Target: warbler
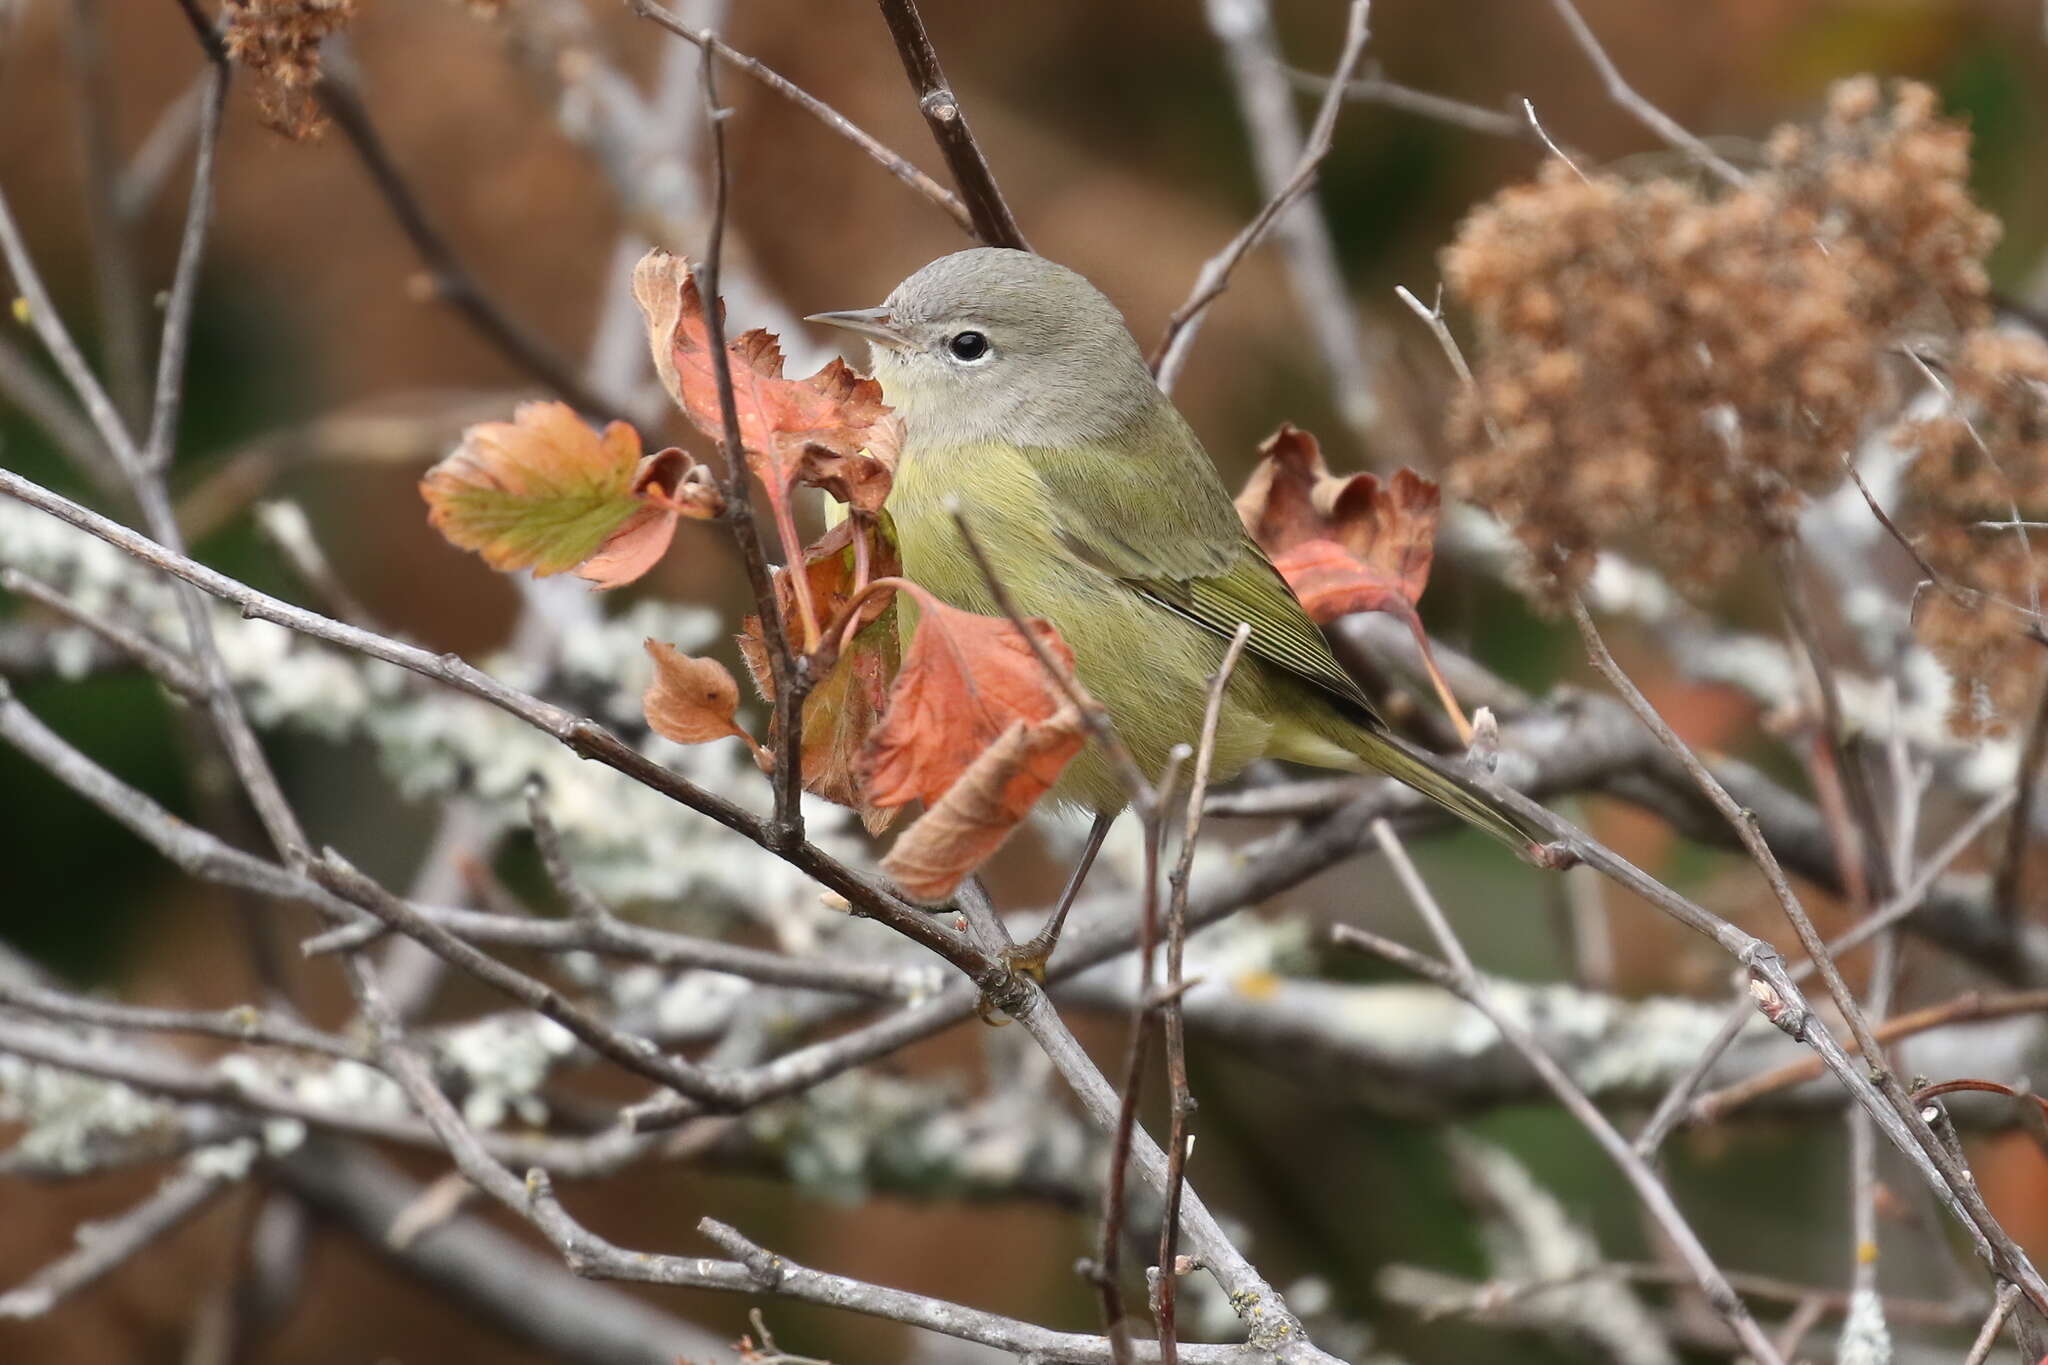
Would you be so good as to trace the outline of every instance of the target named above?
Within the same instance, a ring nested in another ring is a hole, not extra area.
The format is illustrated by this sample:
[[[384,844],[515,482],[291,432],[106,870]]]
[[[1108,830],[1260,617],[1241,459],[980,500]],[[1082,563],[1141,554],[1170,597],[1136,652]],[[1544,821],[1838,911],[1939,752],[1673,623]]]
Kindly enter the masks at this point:
[[[1223,696],[1214,746],[1213,779],[1225,782],[1261,756],[1340,770],[1386,772],[1526,855],[1546,837],[1392,736],[1357,681],[1335,659],[1318,627],[1244,526],[1207,453],[1169,397],[1159,388],[1116,305],[1079,273],[1023,250],[978,247],[940,258],[909,277],[878,308],[817,314],[807,319],[860,333],[871,342],[874,375],[903,423],[903,439],[888,502],[905,576],[952,606],[995,616],[1001,608],[957,527],[956,505],[1020,609],[1049,620],[1072,649],[1077,679],[1104,708],[1144,773],[1157,776],[1174,746],[1198,739],[1212,677],[1241,621],[1251,626],[1247,646]],[[1110,759],[1091,745],[1066,768],[1048,798],[1097,814],[1089,854],[1130,795]]]

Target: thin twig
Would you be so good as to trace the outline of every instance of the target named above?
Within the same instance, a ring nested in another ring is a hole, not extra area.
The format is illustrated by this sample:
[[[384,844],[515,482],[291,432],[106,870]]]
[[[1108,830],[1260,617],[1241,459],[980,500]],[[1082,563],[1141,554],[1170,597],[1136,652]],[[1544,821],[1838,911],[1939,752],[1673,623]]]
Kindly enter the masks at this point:
[[[750,56],[735,49],[714,33],[690,27],[653,0],[628,0],[632,11],[685,40],[715,54],[718,58],[776,92],[861,149],[887,171],[950,216],[965,232],[976,234],[975,222],[960,199],[909,161],[848,120],[843,114]]]
[[[102,14],[98,0],[76,0],[70,7],[69,50],[76,70],[77,114],[83,147],[84,181],[90,244],[95,273],[95,297],[111,398],[131,429],[139,428],[148,415],[147,346],[142,298],[128,219],[119,208],[120,167],[114,143],[115,99],[120,90],[107,70]]]
[[[2033,837],[2034,814],[2044,759],[2048,759],[2048,674],[2039,681],[2039,695],[2020,756],[2014,782],[2015,797],[1992,883],[1992,903],[1994,910],[2007,925],[2017,927],[2023,917],[2020,896],[2026,870],[2026,856]]]
[[[1478,133],[1521,141],[1536,142],[1536,135],[1525,120],[1507,112],[1404,85],[1369,71],[1341,87],[1347,101],[1373,103]],[[1291,83],[1308,94],[1326,94],[1334,83],[1329,76],[1289,67],[1286,73]]]
[[[877,919],[936,952],[971,977],[979,977],[992,965],[921,909],[915,908],[808,842],[783,845],[770,823],[654,762],[601,725],[503,683],[453,655],[432,653],[334,620],[260,592],[122,526],[9,471],[0,468],[0,492],[37,507],[143,561],[237,607],[246,616],[260,618],[433,679],[493,705],[544,732],[585,758],[592,758],[768,848],[847,899],[864,915]]]
[[[185,1033],[285,1048],[352,1061],[366,1061],[370,1051],[361,1044],[309,1027],[297,1021],[246,1005],[215,1011],[165,1009],[88,999],[37,986],[0,980],[0,1006],[44,1017],[118,1030]]]
[[[964,507],[955,499],[948,504],[953,521],[980,574],[1000,610],[1024,639],[1043,671],[1081,716],[1092,737],[1115,767],[1142,818],[1149,818],[1156,801],[1153,781],[1142,771],[1106,709],[1084,690],[1070,669],[1062,666],[1031,625],[975,534]]]
[[[1193,864],[1213,762],[1222,705],[1232,675],[1250,638],[1251,627],[1241,622],[1211,681],[1182,824],[1179,855],[1169,880],[1170,889],[1166,919],[1167,957],[1161,1016],[1171,1104],[1167,1157],[1167,1196],[1159,1243],[1156,1323],[1163,1362],[1173,1365],[1177,1358],[1177,1249],[1181,1193],[1191,1142],[1187,1127],[1195,1107],[1188,1080],[1185,1032],[1183,960],[1187,930],[1187,904]]]
[[[167,688],[181,697],[204,704],[205,683],[187,660],[139,630],[131,628],[99,612],[87,610],[56,589],[12,566],[0,569],[0,590],[15,593],[39,604],[104,641],[139,664]]]
[[[130,1260],[151,1243],[196,1215],[232,1183],[226,1174],[189,1167],[173,1173],[152,1195],[113,1219],[79,1226],[75,1234],[78,1248],[0,1296],[0,1320],[41,1317],[63,1301]]]
[[[1571,0],[1552,0],[1552,5],[1570,31],[1576,43],[1592,63],[1610,99],[1671,146],[1691,156],[1725,184],[1735,187],[1746,183],[1747,177],[1715,152],[1710,147],[1635,91],[1625,80]]]
[[[1688,1266],[1710,1305],[1726,1322],[1752,1358],[1764,1365],[1783,1365],[1775,1349],[1697,1237],[1662,1181],[1554,1059],[1516,1022],[1499,1010],[1458,938],[1391,826],[1383,820],[1374,822],[1374,836],[1444,956],[1444,963],[1347,925],[1332,926],[1333,941],[1378,955],[1455,993],[1480,1012],[1529,1063],[1570,1113],[1622,1171],[1642,1204]]]
[[[972,134],[959,99],[947,82],[914,0],[878,0],[917,99],[919,108],[942,154],[966,208],[974,236],[985,245],[1026,250],[1030,249],[997,185],[984,154]]]
[[[1344,103],[1340,89],[1356,72],[1369,40],[1370,0],[1350,0],[1345,41],[1334,76],[1292,173],[1228,245],[1205,263],[1187,299],[1174,311],[1149,361],[1161,387],[1170,392],[1191,347],[1199,322],[1209,305],[1227,289],[1232,274],[1247,254],[1262,241],[1277,219],[1314,184],[1319,167],[1333,145],[1336,121]]]
[[[1843,980],[1834,959],[1785,879],[1784,872],[1759,830],[1753,813],[1741,809],[1614,662],[1582,602],[1574,597],[1570,608],[1595,666],[1680,763],[1732,827],[1758,867],[1861,1050],[1872,1083],[1902,1138],[1930,1164],[1950,1204],[1996,1272],[2023,1285],[2035,1306],[2048,1312],[2048,1284],[1987,1208],[1973,1180],[1933,1134],[1886,1061],[1865,1014]],[[1774,996],[1781,994],[1775,982],[1767,986]],[[1773,1007],[1770,1001],[1762,1001],[1768,1015]]]
[[[1363,333],[1326,216],[1312,202],[1298,201],[1275,221],[1272,234],[1298,311],[1321,357],[1339,413],[1361,438],[1379,435],[1381,448],[1386,442],[1374,376],[1384,359],[1378,333]],[[1302,155],[1303,136],[1294,93],[1283,66],[1270,0],[1205,0],[1203,7],[1210,30],[1223,50],[1239,116],[1246,132],[1260,194],[1270,199],[1281,192]]]
[[[723,110],[717,103],[713,47],[704,46],[701,67],[703,107],[710,134],[713,203],[705,256],[691,271],[701,301],[722,426],[720,445],[726,462],[725,520],[740,552],[761,625],[774,693],[775,749],[773,838],[783,845],[803,841],[802,781],[802,739],[803,703],[811,681],[810,671],[791,645],[790,632],[755,525],[747,459],[737,407],[719,289],[728,206],[729,180]],[[796,598],[808,608],[808,583],[801,544],[784,544]],[[806,648],[811,649],[816,627],[806,611]],[[782,529],[786,542],[795,539],[787,528]]]
[[[423,264],[435,298],[447,303],[485,340],[526,373],[589,416],[608,417],[632,410],[633,404],[623,396],[596,392],[567,360],[535,332],[512,317],[475,277],[431,218],[382,139],[340,53],[328,51],[314,93],[323,110],[343,134]]]
[[[1963,1365],[1984,1365],[2019,1297],[2018,1287],[2007,1282],[1999,1287],[1994,1304],[1964,1360]]]

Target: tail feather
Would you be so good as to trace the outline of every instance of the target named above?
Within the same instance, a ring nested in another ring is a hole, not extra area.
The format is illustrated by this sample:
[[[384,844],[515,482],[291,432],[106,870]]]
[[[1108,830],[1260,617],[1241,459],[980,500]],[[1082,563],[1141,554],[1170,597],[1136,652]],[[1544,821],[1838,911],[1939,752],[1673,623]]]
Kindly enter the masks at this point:
[[[1347,745],[1364,765],[1388,775],[1421,793],[1455,816],[1501,840],[1526,861],[1546,865],[1550,860],[1544,851],[1551,839],[1550,834],[1530,820],[1513,812],[1443,762],[1410,747],[1398,739],[1379,731],[1360,727],[1347,736]]]

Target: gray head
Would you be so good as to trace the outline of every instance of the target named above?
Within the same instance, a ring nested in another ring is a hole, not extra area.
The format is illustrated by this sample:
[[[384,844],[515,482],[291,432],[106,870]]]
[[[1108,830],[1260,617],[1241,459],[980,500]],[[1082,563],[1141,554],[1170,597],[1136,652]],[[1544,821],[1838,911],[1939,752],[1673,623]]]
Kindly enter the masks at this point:
[[[1162,398],[1119,311],[1096,287],[1072,270],[1024,251],[979,247],[942,257],[907,278],[879,308],[814,315],[811,319],[862,333],[872,342],[874,371],[888,400],[903,417],[912,441],[954,444],[999,440],[1021,445],[1063,445],[1115,435]]]

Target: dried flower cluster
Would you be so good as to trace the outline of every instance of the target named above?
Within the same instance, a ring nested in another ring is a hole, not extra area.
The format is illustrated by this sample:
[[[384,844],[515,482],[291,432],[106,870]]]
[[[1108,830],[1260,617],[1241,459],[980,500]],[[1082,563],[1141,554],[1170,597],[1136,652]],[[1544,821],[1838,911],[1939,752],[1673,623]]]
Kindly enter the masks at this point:
[[[258,96],[266,122],[275,130],[298,140],[317,135],[326,123],[311,92],[320,75],[320,43],[346,26],[355,14],[355,0],[225,0],[223,39],[230,59],[257,76]]]
[[[1905,476],[1910,503],[1905,526],[1928,563],[1944,577],[1944,589],[1924,595],[1915,628],[1923,642],[1939,656],[1954,678],[1953,727],[1960,733],[1998,732],[2009,718],[2028,706],[2041,668],[2042,648],[2033,629],[2048,571],[2048,490],[2048,345],[2036,336],[1984,330],[1967,337],[1950,368],[1949,385],[1955,402],[1940,417],[1908,427],[1904,439],[1917,452]]]
[[[1913,329],[1974,327],[1986,314],[1984,260],[1998,227],[1967,195],[1968,132],[1937,117],[1931,91],[1903,84],[1884,100],[1874,79],[1840,84],[1819,127],[1781,129],[1769,140],[1766,167],[1738,189],[1717,194],[1669,176],[1634,182],[1550,164],[1536,182],[1507,190],[1469,217],[1444,259],[1448,285],[1472,310],[1478,330],[1478,393],[1463,395],[1452,412],[1456,488],[1505,518],[1560,587],[1576,586],[1600,546],[1631,537],[1691,588],[1712,586],[1787,529],[1803,498],[1839,480],[1842,455],[1893,396],[1883,350]]]

